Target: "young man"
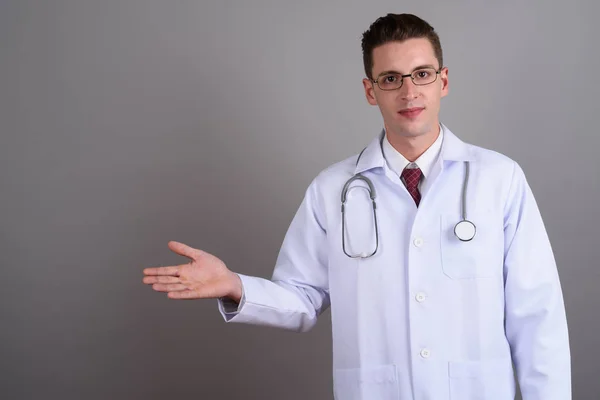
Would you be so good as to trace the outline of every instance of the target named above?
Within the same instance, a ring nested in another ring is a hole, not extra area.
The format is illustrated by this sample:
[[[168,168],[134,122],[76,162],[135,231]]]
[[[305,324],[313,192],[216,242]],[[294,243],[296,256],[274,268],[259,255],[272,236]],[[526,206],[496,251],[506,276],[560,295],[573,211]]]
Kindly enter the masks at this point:
[[[233,273],[214,255],[171,241],[170,249],[193,260],[186,265],[145,269],[144,282],[176,299],[219,298],[219,307],[226,321],[264,325],[300,331],[309,330],[323,311],[331,305],[333,337],[334,391],[337,400],[358,399],[506,400],[515,398],[514,363],[524,400],[570,400],[570,353],[564,304],[556,265],[539,210],[520,166],[504,155],[462,142],[439,121],[440,99],[448,94],[448,69],[444,66],[439,36],[427,22],[410,14],[388,15],[375,21],[364,34],[362,44],[366,77],[363,81],[367,102],[380,108],[385,128],[363,151],[322,171],[311,183],[285,237],[271,280]]]

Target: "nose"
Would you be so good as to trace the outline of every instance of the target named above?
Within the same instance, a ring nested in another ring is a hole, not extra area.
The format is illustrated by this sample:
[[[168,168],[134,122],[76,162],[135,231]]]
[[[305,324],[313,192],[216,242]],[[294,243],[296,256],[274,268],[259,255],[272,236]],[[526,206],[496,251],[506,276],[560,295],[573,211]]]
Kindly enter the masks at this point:
[[[408,78],[404,78],[402,86],[399,90],[399,94],[403,99],[410,100],[417,98],[419,95],[419,86],[415,85],[410,77],[406,77]]]

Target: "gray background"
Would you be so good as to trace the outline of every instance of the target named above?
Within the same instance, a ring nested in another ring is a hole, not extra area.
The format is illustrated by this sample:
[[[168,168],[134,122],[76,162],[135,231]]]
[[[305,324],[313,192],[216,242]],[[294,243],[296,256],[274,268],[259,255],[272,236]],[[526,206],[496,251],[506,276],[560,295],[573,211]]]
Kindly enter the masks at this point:
[[[598,3],[593,1],[477,2],[436,0],[407,3],[395,1],[162,1],[0,0],[0,120],[1,232],[0,397],[8,399],[173,399],[177,397],[211,399],[331,399],[330,313],[326,312],[312,332],[299,334],[252,326],[225,325],[213,301],[174,301],[142,284],[142,268],[187,262],[167,249],[167,242],[175,239],[218,255],[235,271],[269,278],[282,238],[310,180],[326,166],[360,150],[381,128],[381,114],[363,98],[360,36],[376,18],[389,12],[413,12],[429,21],[440,32],[450,79],[450,95],[442,101],[442,121],[464,140],[505,153],[522,164],[541,208],[554,248],[563,285],[572,342],[574,399],[597,399],[600,383],[594,372],[600,353],[598,344],[598,200],[598,99]]]

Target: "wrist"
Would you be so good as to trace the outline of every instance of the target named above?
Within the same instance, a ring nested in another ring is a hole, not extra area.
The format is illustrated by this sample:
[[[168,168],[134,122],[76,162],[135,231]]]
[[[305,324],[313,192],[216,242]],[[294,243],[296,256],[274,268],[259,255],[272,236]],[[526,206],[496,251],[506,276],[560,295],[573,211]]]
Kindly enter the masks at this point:
[[[238,274],[231,272],[232,280],[231,278],[232,284],[232,288],[229,294],[225,297],[227,297],[239,304],[241,300],[243,292],[243,287],[242,282]]]

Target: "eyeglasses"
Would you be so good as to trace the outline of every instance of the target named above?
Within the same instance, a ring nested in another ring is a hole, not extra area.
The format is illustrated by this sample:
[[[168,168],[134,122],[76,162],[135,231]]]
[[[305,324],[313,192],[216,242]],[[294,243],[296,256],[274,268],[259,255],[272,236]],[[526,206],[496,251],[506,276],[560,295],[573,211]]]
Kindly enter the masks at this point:
[[[379,76],[376,80],[372,80],[372,82],[377,84],[381,90],[387,91],[399,89],[403,84],[404,78],[410,77],[413,83],[420,86],[430,84],[435,82],[440,71],[433,68],[422,68],[414,71],[410,74],[406,74],[404,75],[396,73],[390,73]]]

